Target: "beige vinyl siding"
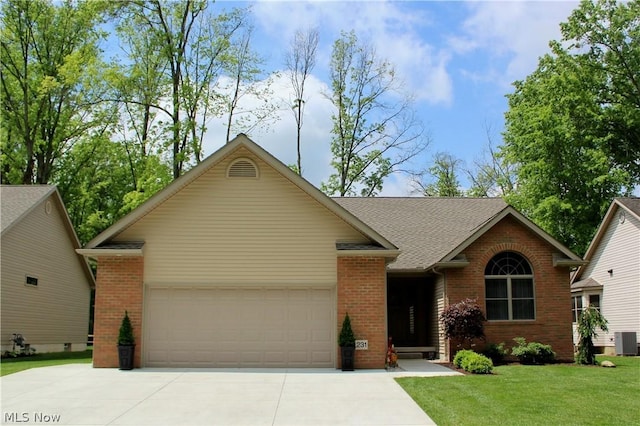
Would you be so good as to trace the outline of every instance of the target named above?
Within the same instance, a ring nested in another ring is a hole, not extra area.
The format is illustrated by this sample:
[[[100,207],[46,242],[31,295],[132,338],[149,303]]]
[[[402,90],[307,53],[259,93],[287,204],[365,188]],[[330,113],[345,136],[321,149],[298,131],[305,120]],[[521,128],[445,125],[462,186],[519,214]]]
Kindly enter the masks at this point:
[[[435,282],[435,308],[433,312],[431,332],[431,341],[437,342],[437,350],[439,355],[439,359],[444,360],[448,355],[446,352],[446,341],[442,333],[439,318],[445,307],[445,279],[443,275],[438,275]]]
[[[602,313],[608,321],[609,332],[600,334],[600,338],[594,343],[615,346],[614,332],[635,331],[640,342],[640,221],[627,211],[624,222],[620,223],[618,215],[622,209],[618,208],[603,236],[589,264],[582,275],[582,279],[593,278],[603,285],[603,294],[601,299]],[[607,270],[613,270],[613,274],[609,274]]]
[[[83,269],[82,258],[75,253],[73,244],[65,227],[61,207],[52,196],[35,208],[25,217],[2,236],[1,277],[1,304],[2,350],[10,349],[10,340],[13,333],[21,333],[29,344],[37,350],[62,350],[64,343],[72,343],[72,350],[83,350],[87,341],[90,303],[90,287]],[[25,284],[26,275],[38,278],[38,286],[31,286]],[[51,203],[51,214],[46,214],[45,208],[47,202]]]
[[[116,239],[120,241],[145,241],[145,282],[155,285],[167,284],[246,285],[334,285],[336,281],[336,241],[367,242],[366,238],[265,163],[242,148],[232,153],[193,182],[121,233]],[[259,168],[259,178],[226,178],[228,163],[240,157],[250,158]]]

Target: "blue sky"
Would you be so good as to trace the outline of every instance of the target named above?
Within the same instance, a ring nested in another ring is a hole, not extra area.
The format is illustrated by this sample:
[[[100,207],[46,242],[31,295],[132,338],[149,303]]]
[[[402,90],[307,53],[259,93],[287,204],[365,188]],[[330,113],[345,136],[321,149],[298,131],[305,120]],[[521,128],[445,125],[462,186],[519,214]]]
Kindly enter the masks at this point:
[[[494,145],[500,145],[507,102],[505,95],[511,91],[513,81],[524,78],[536,68],[539,57],[548,52],[548,41],[560,38],[559,23],[566,20],[578,3],[565,1],[538,1],[534,2],[502,1],[463,2],[459,1],[326,1],[314,2],[292,1],[269,1],[247,2],[221,1],[215,8],[250,7],[254,27],[254,48],[267,60],[265,68],[272,70],[283,69],[283,56],[296,30],[317,27],[320,31],[317,65],[308,83],[308,95],[303,131],[303,166],[305,178],[317,186],[331,174],[329,145],[331,124],[331,105],[322,94],[329,90],[328,67],[332,45],[342,31],[354,30],[359,39],[374,45],[379,57],[386,59],[394,65],[407,91],[416,98],[416,110],[431,140],[428,150],[411,165],[415,168],[427,168],[436,152],[447,152],[464,161],[463,166],[471,167],[474,161],[484,155],[490,136]],[[283,109],[280,120],[267,131],[256,131],[248,135],[286,164],[295,163],[295,123],[290,112]],[[408,196],[412,188],[406,175],[394,175],[387,179],[381,196]],[[211,122],[205,147],[208,155],[221,145],[222,122]],[[290,90],[285,83],[275,85],[276,95],[283,100],[291,99]],[[467,186],[466,179],[461,175],[462,185]]]

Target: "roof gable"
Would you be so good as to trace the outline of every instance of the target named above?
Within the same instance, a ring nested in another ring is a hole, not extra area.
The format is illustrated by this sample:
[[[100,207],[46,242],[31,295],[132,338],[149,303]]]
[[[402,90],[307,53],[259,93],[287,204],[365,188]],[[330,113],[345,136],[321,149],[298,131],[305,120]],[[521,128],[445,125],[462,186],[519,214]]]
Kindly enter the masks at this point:
[[[75,249],[80,248],[80,243],[67,212],[62,199],[56,187],[51,185],[0,185],[1,211],[2,235],[8,232],[17,224],[27,217],[30,213],[43,204],[47,202],[52,201],[55,206],[50,207],[55,210],[60,217],[63,223],[68,237]],[[88,264],[87,260],[83,258],[79,258],[84,272],[90,285],[95,287],[95,278]]]
[[[587,263],[591,261],[598,248],[612,221],[622,213],[633,216],[640,222],[640,198],[636,197],[629,197],[627,198],[615,198],[610,205],[591,242],[590,243],[584,256],[584,259]],[[584,266],[580,266],[572,276],[572,282],[578,281],[584,271]]]
[[[245,134],[240,134],[236,138],[208,157],[198,165],[157,193],[144,203],[90,241],[81,252],[86,255],[91,255],[90,251],[95,249],[99,250],[103,244],[108,242],[143,217],[148,214],[167,200],[176,194],[209,170],[237,151],[243,149],[254,155],[330,211],[373,242],[388,250],[396,251],[397,247],[368,225],[339,205],[252,141]]]
[[[17,223],[53,193],[56,191],[55,186],[43,185],[0,185],[1,213],[0,219],[1,225],[1,232],[4,233]]]

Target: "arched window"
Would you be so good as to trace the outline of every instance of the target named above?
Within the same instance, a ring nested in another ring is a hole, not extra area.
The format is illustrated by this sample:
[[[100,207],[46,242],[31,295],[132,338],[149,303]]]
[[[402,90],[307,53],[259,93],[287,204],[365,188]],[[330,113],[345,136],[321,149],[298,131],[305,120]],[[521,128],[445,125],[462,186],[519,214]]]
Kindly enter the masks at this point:
[[[513,252],[501,252],[494,256],[488,263],[485,269],[485,291],[486,313],[488,320],[535,320],[535,300],[532,268],[526,259],[520,254]]]

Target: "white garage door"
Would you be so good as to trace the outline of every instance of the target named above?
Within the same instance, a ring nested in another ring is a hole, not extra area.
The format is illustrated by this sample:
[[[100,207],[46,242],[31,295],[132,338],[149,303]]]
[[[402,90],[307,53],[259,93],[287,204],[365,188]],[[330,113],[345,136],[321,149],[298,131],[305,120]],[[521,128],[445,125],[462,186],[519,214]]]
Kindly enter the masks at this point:
[[[254,288],[160,288],[148,287],[145,297],[145,318],[144,365],[150,367],[334,367],[335,342],[334,323],[334,290],[330,288],[280,288],[276,289]]]

